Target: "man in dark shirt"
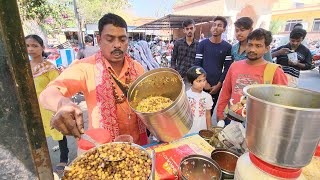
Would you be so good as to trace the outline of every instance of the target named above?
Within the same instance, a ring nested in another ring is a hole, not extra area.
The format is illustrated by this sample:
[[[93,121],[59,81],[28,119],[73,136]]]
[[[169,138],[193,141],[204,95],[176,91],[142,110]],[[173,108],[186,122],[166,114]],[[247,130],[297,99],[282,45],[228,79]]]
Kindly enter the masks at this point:
[[[231,50],[232,46],[221,38],[222,33],[226,30],[227,21],[224,17],[218,16],[213,19],[213,25],[211,29],[212,36],[208,39],[206,39],[200,42],[197,49],[196,56],[195,64],[204,68],[207,74],[207,83],[204,89],[212,95],[214,104],[212,110],[213,110],[215,106],[218,99],[221,87],[224,80],[227,72],[232,62],[231,54]]]
[[[180,75],[184,78],[186,86],[187,84],[187,87],[189,83],[186,83],[186,73],[189,68],[194,64],[195,57],[197,45],[198,45],[198,41],[194,39],[194,33],[196,29],[195,26],[195,22],[191,19],[187,19],[189,20],[185,20],[182,24],[183,28],[183,31],[186,36],[183,38],[176,40],[173,50],[171,60],[171,68],[172,68],[178,71]]]
[[[306,70],[311,68],[312,58],[312,56],[310,50],[300,43],[302,42],[306,35],[306,31],[304,29],[300,28],[295,28],[291,31],[290,36],[290,42],[287,44],[279,47],[273,51],[272,56],[273,57],[277,57],[277,64],[283,65],[282,66],[282,68],[288,79],[288,85],[293,87],[297,87],[298,83],[298,79],[300,75],[300,70]],[[291,56],[290,53],[296,53],[297,57],[297,60],[289,60],[288,55]]]

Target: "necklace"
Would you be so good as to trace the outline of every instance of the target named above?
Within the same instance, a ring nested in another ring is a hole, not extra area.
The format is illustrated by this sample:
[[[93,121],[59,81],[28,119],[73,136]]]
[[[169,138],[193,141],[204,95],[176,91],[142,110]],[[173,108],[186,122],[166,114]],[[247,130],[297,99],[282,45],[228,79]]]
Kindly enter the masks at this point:
[[[130,70],[130,68],[128,68],[127,72],[125,74],[126,78],[126,82],[124,83],[112,72],[111,68],[108,68],[108,70],[111,76],[110,77],[110,81],[112,85],[113,94],[115,99],[116,103],[119,104],[123,103],[126,99],[126,98],[125,94],[122,93],[119,97],[119,95],[116,90],[116,87],[113,81],[114,81],[113,78],[117,81],[127,90],[129,89],[129,84],[131,81],[131,77],[129,72]]]
[[[131,111],[129,106],[129,111],[127,111],[123,108],[121,104],[119,104],[120,108],[127,114],[128,114],[128,120],[131,120],[131,113],[132,115]],[[128,103],[128,105],[129,105],[129,104]]]

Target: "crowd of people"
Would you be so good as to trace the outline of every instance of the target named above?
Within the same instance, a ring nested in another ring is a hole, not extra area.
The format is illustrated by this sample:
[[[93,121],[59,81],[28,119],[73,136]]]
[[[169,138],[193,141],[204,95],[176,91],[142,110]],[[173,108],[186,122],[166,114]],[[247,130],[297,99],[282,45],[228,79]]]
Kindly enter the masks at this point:
[[[243,94],[242,90],[245,86],[253,84],[271,84],[288,85],[296,88],[300,70],[306,70],[311,68],[311,52],[301,43],[306,36],[306,32],[298,23],[294,28],[290,34],[289,44],[285,44],[271,51],[270,46],[272,42],[272,36],[271,32],[260,28],[253,31],[253,20],[249,17],[242,17],[236,20],[235,24],[235,35],[238,42],[232,45],[225,41],[221,37],[222,33],[226,30],[227,22],[224,17],[217,16],[213,20],[213,24],[211,28],[211,37],[206,39],[202,37],[200,42],[194,38],[195,26],[194,20],[188,19],[181,25],[186,36],[176,41],[172,54],[171,67],[177,70],[185,80],[190,83],[192,92],[198,92],[197,102],[195,103],[194,95],[189,95],[189,100],[192,106],[199,106],[202,113],[194,113],[194,124],[203,122],[202,118],[206,116],[205,110],[211,110],[211,116],[216,105],[217,105],[217,125],[222,127],[231,122],[240,121],[227,114],[225,109],[231,99],[234,103],[239,102]],[[195,65],[198,73],[206,76],[205,82],[200,79],[193,81],[185,77],[188,68],[193,69]],[[296,58],[294,61],[288,58],[288,54],[295,54]],[[207,94],[211,94],[213,105],[207,99]],[[205,93],[198,90],[200,85]],[[196,89],[193,85],[197,82]]]
[[[30,62],[41,110],[42,118],[46,134],[59,142],[61,155],[60,162],[57,170],[62,170],[68,160],[68,149],[65,135],[72,135],[78,139],[84,131],[82,111],[77,105],[73,103],[70,97],[79,92],[83,93],[88,109],[88,123],[89,129],[96,128],[103,128],[109,130],[113,139],[122,134],[130,134],[136,144],[144,145],[148,143],[147,131],[145,126],[139,118],[130,107],[126,96],[130,84],[148,69],[128,55],[129,40],[127,33],[127,25],[124,19],[117,15],[108,13],[99,20],[98,26],[99,32],[97,39],[100,49],[92,48],[92,39],[86,39],[86,45],[79,55],[80,60],[76,61],[59,75],[54,66],[43,58],[42,54],[44,49],[43,41],[36,35],[30,35],[26,37],[28,53],[32,58]],[[246,86],[252,84],[276,84],[296,86],[299,70],[311,68],[311,57],[305,46],[301,44],[307,33],[301,28],[295,28],[290,34],[290,42],[278,48],[271,52],[270,47],[272,40],[271,32],[260,28],[253,30],[253,20],[249,17],[239,18],[235,23],[235,32],[238,43],[232,45],[222,39],[221,34],[226,31],[227,21],[224,17],[218,16],[213,19],[213,24],[211,28],[211,38],[202,38],[200,42],[194,38],[195,22],[191,19],[184,21],[182,27],[186,37],[176,40],[172,52],[171,67],[179,72],[185,83],[188,98],[191,106],[194,122],[190,132],[197,132],[202,129],[210,129],[212,125],[211,117],[217,105],[217,125],[222,127],[231,122],[238,121],[230,116],[224,110],[231,98],[235,102],[239,101],[243,94],[242,89]],[[287,58],[289,53],[297,53],[297,60],[293,62]],[[270,62],[276,57],[276,64]],[[148,58],[142,58],[143,61]]]

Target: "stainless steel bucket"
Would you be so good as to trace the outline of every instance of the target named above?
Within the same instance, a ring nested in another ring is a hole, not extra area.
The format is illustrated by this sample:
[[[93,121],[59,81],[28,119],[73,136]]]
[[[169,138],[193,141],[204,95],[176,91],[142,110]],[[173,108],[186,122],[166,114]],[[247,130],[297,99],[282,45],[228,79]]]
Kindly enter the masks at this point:
[[[315,151],[320,138],[320,93],[308,90],[274,85],[264,85],[251,85],[244,88],[244,93],[247,97],[246,108],[247,106],[247,120],[246,139],[249,150],[259,158],[271,164],[282,167],[291,168],[300,168],[306,166],[310,161]]]
[[[191,128],[193,121],[191,113],[191,109],[185,92],[185,86],[181,77],[178,72],[172,69],[168,68],[159,68],[147,72],[138,78],[130,87],[128,91],[128,99],[130,107],[134,110],[151,132],[160,140],[165,142],[169,142],[180,138],[184,136]],[[152,113],[143,113],[136,110],[138,103],[143,99],[150,96],[161,96],[169,98],[174,101],[172,105],[160,111]]]
[[[195,179],[204,180],[219,180],[223,179],[222,176],[222,172],[217,162],[205,156],[196,154],[192,154],[185,157],[181,160],[180,164],[179,169],[181,173],[180,179],[183,180]]]

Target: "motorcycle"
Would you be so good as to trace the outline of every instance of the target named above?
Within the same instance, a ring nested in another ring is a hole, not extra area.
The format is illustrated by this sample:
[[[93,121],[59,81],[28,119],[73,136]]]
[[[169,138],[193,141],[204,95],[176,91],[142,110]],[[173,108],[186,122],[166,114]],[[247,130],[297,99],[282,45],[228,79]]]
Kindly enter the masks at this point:
[[[316,49],[311,51],[312,57],[312,68],[313,66],[312,70],[314,68],[318,68],[319,74],[320,72],[320,49],[318,45],[316,48]]]

